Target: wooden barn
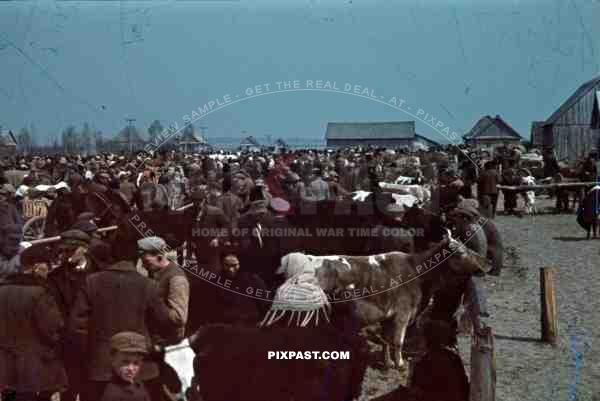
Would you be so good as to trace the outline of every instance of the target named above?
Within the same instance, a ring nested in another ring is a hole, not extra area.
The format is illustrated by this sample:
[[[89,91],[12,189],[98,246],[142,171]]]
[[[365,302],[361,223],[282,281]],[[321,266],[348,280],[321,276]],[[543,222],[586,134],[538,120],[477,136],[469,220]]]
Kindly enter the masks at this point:
[[[12,131],[3,129],[0,128],[0,157],[7,157],[15,154],[17,149],[17,141]]]
[[[463,136],[464,143],[473,148],[484,148],[491,151],[497,147],[515,145],[519,145],[523,139],[521,135],[515,130],[504,120],[497,114],[494,118],[488,115],[481,118],[468,133]]]
[[[592,129],[596,130],[600,129],[600,91],[596,91],[594,107],[593,108],[591,125]]]
[[[545,149],[553,149],[558,160],[567,160],[572,161],[587,156],[590,152],[598,149],[600,133],[597,120],[594,120],[594,113],[597,113],[598,91],[600,91],[600,75],[582,85],[546,120],[537,127],[536,138],[541,137],[540,145]]]
[[[398,121],[394,122],[332,122],[328,123],[325,136],[327,148],[334,148],[354,146],[378,146],[392,148],[399,148],[404,147],[412,150],[423,149],[438,146],[438,143],[415,133],[415,121]]]

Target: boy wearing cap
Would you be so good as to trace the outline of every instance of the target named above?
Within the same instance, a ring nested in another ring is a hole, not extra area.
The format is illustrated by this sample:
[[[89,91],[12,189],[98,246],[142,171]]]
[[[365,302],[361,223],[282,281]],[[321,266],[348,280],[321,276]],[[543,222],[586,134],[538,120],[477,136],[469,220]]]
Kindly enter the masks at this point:
[[[149,395],[143,384],[138,381],[137,377],[142,368],[145,356],[148,354],[148,345],[144,336],[135,332],[120,332],[111,337],[110,342],[111,348],[110,352],[112,372],[111,380],[107,384],[99,401],[150,401]]]

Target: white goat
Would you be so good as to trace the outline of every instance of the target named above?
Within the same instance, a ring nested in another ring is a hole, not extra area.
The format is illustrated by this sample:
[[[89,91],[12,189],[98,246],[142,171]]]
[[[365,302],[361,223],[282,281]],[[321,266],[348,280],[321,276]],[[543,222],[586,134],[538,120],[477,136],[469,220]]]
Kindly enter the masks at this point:
[[[535,205],[535,192],[531,190],[526,192],[522,194],[525,204],[525,210],[527,215],[533,215],[537,213]],[[535,178],[532,176],[528,176],[523,178],[522,176],[521,183],[528,186],[536,185]]]

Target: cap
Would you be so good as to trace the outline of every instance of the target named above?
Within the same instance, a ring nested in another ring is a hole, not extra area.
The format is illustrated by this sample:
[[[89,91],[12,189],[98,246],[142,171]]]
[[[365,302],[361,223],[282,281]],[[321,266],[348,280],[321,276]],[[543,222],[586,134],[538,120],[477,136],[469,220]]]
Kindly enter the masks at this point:
[[[40,244],[36,245],[32,245],[26,248],[20,255],[21,265],[26,267],[34,265],[38,263],[49,263],[50,259],[51,259],[50,254],[47,248],[44,244]]]
[[[148,354],[148,343],[146,338],[142,335],[138,333],[134,332],[130,332],[124,331],[116,334],[111,337],[110,342],[111,350],[119,352],[128,352],[135,353]]]
[[[84,233],[89,234],[93,233],[98,230],[98,227],[92,222],[88,220],[80,220],[75,223],[71,228],[71,229],[83,231]]]
[[[83,231],[76,229],[70,229],[60,234],[62,245],[71,246],[83,246],[88,245],[91,239],[90,236]]]
[[[148,237],[138,240],[137,244],[140,251],[154,253],[158,253],[163,252],[164,248],[166,247],[166,243],[164,239],[159,237],[155,236],[153,237]]]

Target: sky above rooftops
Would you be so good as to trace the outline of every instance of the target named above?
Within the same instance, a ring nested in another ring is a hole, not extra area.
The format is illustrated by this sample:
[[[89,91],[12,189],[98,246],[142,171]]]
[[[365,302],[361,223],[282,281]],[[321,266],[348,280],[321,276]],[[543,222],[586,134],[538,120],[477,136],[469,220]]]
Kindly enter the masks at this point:
[[[426,122],[432,118],[462,136],[484,115],[499,115],[527,139],[532,121],[546,119],[578,86],[600,73],[600,25],[600,2],[587,0],[473,1],[370,0],[252,1],[187,1],[121,2],[32,1],[0,3],[0,55],[3,65],[0,77],[0,125],[16,130],[34,123],[39,138],[51,138],[70,123],[80,127],[86,121],[109,135],[124,127],[126,117],[136,118],[136,126],[144,131],[155,118],[166,126],[175,122],[182,128],[184,117],[210,101],[224,103],[225,95],[246,97],[246,89],[270,84],[270,94],[233,102],[197,120],[195,127],[206,126],[206,138],[251,136],[323,138],[328,121],[383,121],[416,120],[416,132],[439,142],[448,141]],[[336,83],[340,91],[275,91],[277,82],[298,80],[304,88],[307,80]],[[390,107],[389,100],[394,97],[412,110]],[[368,96],[351,95],[356,85],[371,92]]]

